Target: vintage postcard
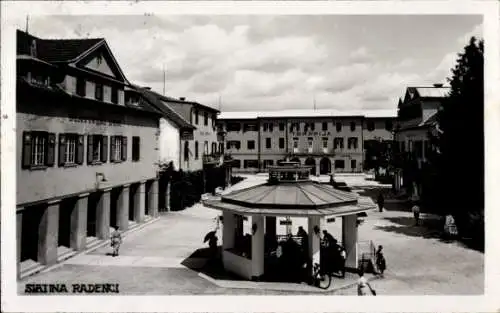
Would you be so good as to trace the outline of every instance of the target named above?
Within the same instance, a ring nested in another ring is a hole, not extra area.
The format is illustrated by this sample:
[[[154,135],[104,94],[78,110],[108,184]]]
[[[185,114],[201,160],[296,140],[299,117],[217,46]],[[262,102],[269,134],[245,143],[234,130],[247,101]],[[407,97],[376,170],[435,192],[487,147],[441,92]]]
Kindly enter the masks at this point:
[[[500,51],[499,4],[495,1],[439,1],[225,2],[99,1],[77,2],[24,2],[2,1],[2,140],[1,144],[2,246],[2,308],[7,312],[83,312],[112,311],[233,312],[490,311],[498,309],[498,252],[495,248],[499,182]]]

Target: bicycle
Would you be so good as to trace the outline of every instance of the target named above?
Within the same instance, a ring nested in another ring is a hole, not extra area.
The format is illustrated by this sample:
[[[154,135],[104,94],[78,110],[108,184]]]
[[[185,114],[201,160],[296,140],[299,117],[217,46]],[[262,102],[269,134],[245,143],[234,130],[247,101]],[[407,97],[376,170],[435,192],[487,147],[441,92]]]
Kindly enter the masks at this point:
[[[323,271],[321,271],[320,264],[318,263],[314,263],[313,268],[313,274],[312,278],[314,286],[318,287],[322,289],[327,289],[330,287],[332,279],[332,275],[329,273],[323,273]]]

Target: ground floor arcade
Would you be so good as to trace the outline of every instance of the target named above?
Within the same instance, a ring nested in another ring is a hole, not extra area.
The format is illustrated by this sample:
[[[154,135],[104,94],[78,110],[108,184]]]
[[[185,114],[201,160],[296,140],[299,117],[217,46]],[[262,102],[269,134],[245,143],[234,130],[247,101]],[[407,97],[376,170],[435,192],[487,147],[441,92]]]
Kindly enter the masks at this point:
[[[132,227],[158,215],[158,202],[159,196],[157,179],[154,179],[100,189],[90,192],[48,200],[41,203],[17,207],[17,251],[18,277],[36,267],[53,265],[67,256],[83,250],[93,245],[109,238],[113,228],[119,227],[121,231],[125,231]]]

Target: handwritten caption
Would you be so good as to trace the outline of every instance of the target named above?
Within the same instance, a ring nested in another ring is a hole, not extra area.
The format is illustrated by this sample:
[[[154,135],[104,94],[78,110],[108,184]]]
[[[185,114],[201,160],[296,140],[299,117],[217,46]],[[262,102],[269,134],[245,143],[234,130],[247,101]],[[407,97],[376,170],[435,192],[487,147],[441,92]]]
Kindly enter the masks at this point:
[[[28,294],[38,293],[39,294],[49,294],[66,293],[70,293],[79,294],[77,293],[94,294],[119,293],[119,284],[111,283],[102,283],[92,284],[86,283],[64,284],[57,283],[53,284],[25,284],[25,288],[24,292]]]

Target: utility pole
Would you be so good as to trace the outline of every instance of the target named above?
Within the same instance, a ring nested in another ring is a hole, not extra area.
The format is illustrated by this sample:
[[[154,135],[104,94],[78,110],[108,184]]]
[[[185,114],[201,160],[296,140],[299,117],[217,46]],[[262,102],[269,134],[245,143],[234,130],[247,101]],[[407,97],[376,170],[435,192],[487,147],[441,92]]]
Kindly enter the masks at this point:
[[[316,99],[314,94],[313,99],[314,112],[316,109]]]

